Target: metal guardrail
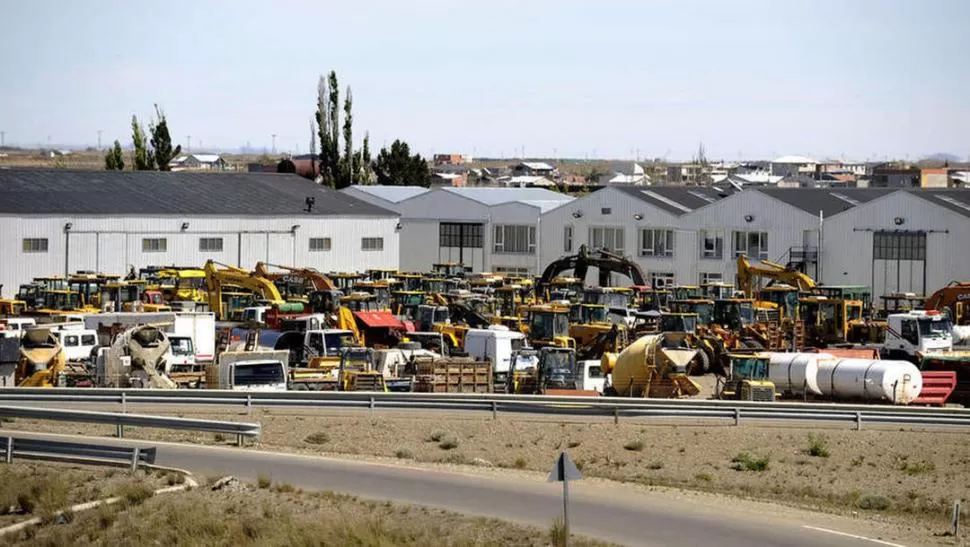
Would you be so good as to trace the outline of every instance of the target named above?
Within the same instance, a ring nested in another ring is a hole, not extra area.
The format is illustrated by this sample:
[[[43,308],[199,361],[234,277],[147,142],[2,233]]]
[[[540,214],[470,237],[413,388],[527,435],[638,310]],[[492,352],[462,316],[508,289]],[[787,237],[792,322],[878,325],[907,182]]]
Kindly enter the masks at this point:
[[[236,435],[238,445],[242,445],[244,437],[260,438],[261,425],[257,423],[246,423],[227,421],[192,419],[162,416],[65,409],[54,409],[18,406],[0,406],[0,418],[18,418],[63,421],[115,425],[117,436],[122,439],[125,427],[144,427],[187,430]],[[179,403],[177,399],[169,399],[170,402]]]
[[[146,448],[114,446],[14,437],[0,437],[0,446],[3,450],[5,463],[12,463],[15,458],[65,460],[130,465],[133,472],[141,465],[153,465],[156,457],[156,448]]]
[[[120,404],[125,411],[128,404],[149,405],[193,405],[261,407],[298,407],[344,409],[395,409],[464,411],[511,412],[558,415],[612,416],[616,422],[622,417],[683,418],[706,418],[731,420],[736,424],[746,421],[780,420],[801,421],[838,421],[854,423],[861,430],[863,423],[908,425],[970,427],[970,410],[947,408],[929,408],[871,404],[844,404],[809,402],[767,402],[606,397],[441,393],[331,392],[294,391],[280,392],[250,392],[215,390],[82,389],[74,388],[0,388],[0,402]]]

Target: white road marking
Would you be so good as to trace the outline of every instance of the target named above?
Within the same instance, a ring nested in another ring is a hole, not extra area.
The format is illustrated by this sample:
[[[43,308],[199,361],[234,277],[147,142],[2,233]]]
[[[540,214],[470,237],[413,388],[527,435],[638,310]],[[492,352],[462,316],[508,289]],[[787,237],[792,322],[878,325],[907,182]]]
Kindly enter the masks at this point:
[[[808,525],[803,525],[803,528],[852,538],[871,542],[893,547],[905,547],[904,545],[858,535]]]

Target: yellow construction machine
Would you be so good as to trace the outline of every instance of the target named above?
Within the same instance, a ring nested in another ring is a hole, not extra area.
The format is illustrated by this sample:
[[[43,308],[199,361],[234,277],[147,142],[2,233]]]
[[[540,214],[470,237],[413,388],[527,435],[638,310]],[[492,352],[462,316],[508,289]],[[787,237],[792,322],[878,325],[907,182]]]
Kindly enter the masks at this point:
[[[724,378],[718,378],[718,384],[716,388],[716,396],[721,399],[741,400],[767,402],[775,401],[777,396],[775,383],[769,378],[769,354],[729,354],[729,364]]]
[[[672,340],[664,333],[642,336],[618,354],[605,353],[601,362],[601,369],[604,374],[612,374],[612,383],[608,392],[620,396],[652,398],[676,398],[696,395],[700,393],[700,386],[688,377],[687,370],[688,365],[694,358],[697,351],[683,346],[680,341]]]
[[[17,316],[21,315],[25,312],[27,305],[26,301],[15,298],[3,298],[2,293],[3,285],[0,283],[0,316]]]
[[[32,329],[25,332],[21,339],[20,356],[16,372],[15,381],[19,387],[55,387],[58,383],[58,378],[66,365],[66,358],[62,347],[57,337],[47,329]]]
[[[568,304],[558,303],[524,306],[522,309],[526,319],[525,330],[532,346],[538,349],[550,346],[576,349],[576,341],[569,335],[569,322],[570,308]]]
[[[274,283],[268,279],[257,274],[235,267],[223,265],[222,269],[217,267],[218,263],[210,259],[204,266],[204,272],[210,310],[216,314],[217,320],[224,320],[228,319],[223,300],[222,293],[225,286],[230,285],[247,289],[253,293],[261,304],[269,306],[278,306],[282,312],[298,311],[294,309],[284,309],[287,303],[282,296]],[[303,312],[303,307],[299,306],[299,311]]]

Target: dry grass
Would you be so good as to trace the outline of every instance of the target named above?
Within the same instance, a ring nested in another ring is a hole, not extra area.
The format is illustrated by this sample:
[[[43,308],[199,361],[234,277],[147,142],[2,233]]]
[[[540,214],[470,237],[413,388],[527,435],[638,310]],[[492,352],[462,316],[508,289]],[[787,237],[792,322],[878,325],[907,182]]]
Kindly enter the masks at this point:
[[[133,475],[127,471],[47,462],[36,462],[22,463],[16,462],[12,465],[0,464],[0,527],[36,516],[47,519],[68,506],[78,503],[119,495],[132,502],[143,501],[144,490],[148,493],[165,485],[166,479],[162,474],[150,474],[140,471]]]
[[[535,546],[548,545],[551,532],[492,519],[468,518],[444,511],[367,501],[328,492],[310,493],[281,489],[270,491],[250,488],[237,492],[214,492],[205,488],[194,491],[148,498],[141,504],[100,509],[77,514],[69,524],[40,528],[6,540],[11,543],[26,542],[41,545],[159,545],[208,546],[291,546],[330,545],[385,546],[462,545],[508,545]],[[605,545],[582,538],[572,537],[572,545]]]

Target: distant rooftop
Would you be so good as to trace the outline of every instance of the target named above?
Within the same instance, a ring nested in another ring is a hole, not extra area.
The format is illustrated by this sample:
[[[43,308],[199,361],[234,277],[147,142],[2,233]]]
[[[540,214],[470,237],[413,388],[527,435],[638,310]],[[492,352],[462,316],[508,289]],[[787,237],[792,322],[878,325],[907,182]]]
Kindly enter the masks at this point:
[[[779,164],[812,164],[819,163],[815,160],[804,156],[789,155],[787,156],[783,156],[776,159],[772,160],[772,163]]]
[[[401,186],[379,185],[355,185],[349,188],[366,193],[383,200],[393,203],[399,203],[403,201],[423,194],[431,190],[427,188],[418,186]]]
[[[821,212],[824,217],[830,217],[882,196],[892,193],[896,189],[873,188],[758,188],[754,190],[793,206],[813,215],[817,215]]]
[[[682,215],[717,201],[730,194],[729,192],[707,187],[661,186],[614,186],[613,188],[639,200],[647,203],[676,216]]]
[[[451,192],[482,204],[490,206],[508,203],[521,203],[537,207],[544,212],[575,199],[570,196],[542,188],[484,188],[480,187],[474,188],[467,187],[453,188],[442,188],[441,191]]]

